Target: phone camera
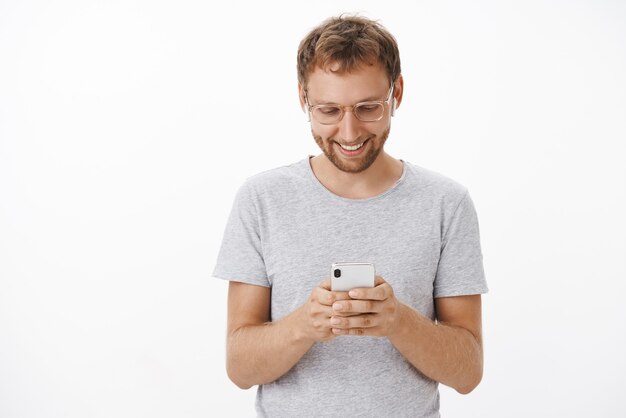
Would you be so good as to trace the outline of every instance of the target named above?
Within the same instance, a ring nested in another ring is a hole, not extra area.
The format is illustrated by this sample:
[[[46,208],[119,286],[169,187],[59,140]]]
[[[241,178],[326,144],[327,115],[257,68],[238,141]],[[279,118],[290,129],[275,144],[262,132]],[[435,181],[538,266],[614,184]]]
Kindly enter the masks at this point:
[[[339,278],[341,275],[341,270],[339,269],[335,269],[334,272],[334,276],[335,278]]]

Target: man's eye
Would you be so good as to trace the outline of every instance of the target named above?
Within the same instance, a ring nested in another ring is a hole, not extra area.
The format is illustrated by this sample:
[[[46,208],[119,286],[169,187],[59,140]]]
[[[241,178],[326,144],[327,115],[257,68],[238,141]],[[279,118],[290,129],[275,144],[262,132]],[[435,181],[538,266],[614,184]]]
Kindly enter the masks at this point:
[[[325,115],[330,116],[334,115],[339,114],[340,110],[339,108],[335,107],[322,107],[317,109],[318,111],[319,112]]]
[[[359,111],[362,112],[375,112],[377,111],[379,106],[376,104],[372,104],[370,105],[363,105],[359,106]]]

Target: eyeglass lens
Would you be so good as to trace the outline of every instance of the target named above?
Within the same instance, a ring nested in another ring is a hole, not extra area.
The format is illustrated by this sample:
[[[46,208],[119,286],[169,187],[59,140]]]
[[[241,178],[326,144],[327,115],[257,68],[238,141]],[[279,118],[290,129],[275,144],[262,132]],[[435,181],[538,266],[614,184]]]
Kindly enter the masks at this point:
[[[353,111],[356,118],[362,121],[367,122],[376,121],[382,118],[384,111],[384,106],[379,103],[361,103],[353,108]],[[331,124],[340,121],[343,115],[342,107],[330,105],[323,105],[325,106],[320,106],[313,109],[313,116],[321,123]]]

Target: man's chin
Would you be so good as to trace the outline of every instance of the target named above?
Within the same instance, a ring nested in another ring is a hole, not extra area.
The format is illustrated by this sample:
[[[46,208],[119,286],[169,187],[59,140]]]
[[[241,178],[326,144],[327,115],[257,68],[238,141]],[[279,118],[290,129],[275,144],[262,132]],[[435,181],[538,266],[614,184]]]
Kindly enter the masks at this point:
[[[382,136],[382,141],[377,141],[376,136],[371,136],[364,141],[368,142],[363,147],[369,147],[361,157],[357,158],[349,158],[339,155],[333,148],[334,140],[330,139],[326,140],[326,142],[312,131],[313,137],[320,148],[328,160],[339,170],[343,172],[355,174],[360,173],[368,169],[377,159],[389,134],[389,128]],[[378,147],[376,148],[377,143]]]
[[[337,169],[344,172],[354,174],[360,173],[368,169],[375,161],[379,154],[380,150],[375,150],[368,153],[357,159],[347,159],[334,153],[324,152],[326,156]]]

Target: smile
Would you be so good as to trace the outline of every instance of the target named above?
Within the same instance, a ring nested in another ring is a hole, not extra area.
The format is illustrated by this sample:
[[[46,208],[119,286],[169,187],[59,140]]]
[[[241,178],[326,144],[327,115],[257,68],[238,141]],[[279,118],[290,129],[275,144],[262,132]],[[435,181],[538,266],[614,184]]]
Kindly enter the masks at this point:
[[[339,144],[342,148],[348,151],[353,151],[357,150],[363,146],[365,142],[363,142],[361,143],[356,145],[350,146]]]

